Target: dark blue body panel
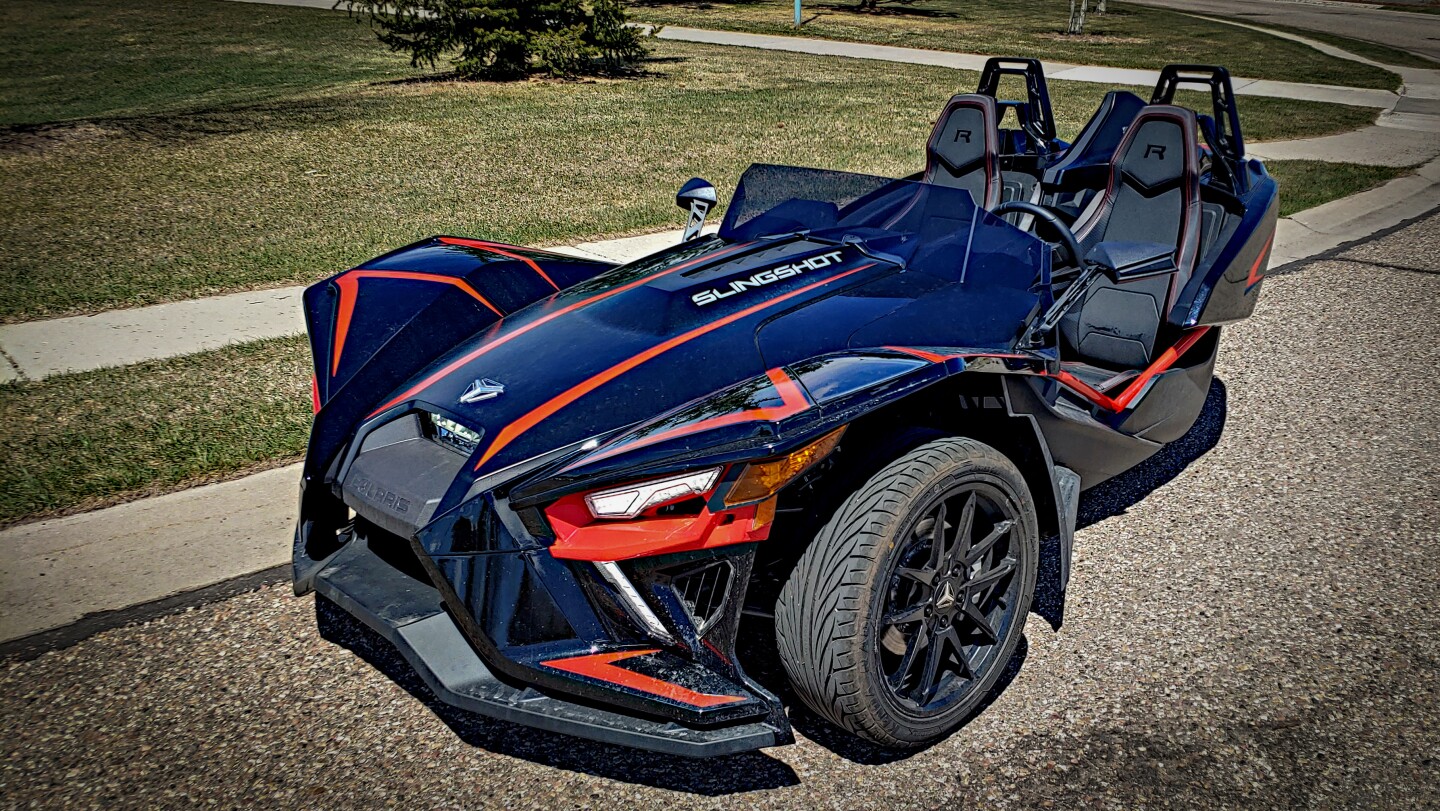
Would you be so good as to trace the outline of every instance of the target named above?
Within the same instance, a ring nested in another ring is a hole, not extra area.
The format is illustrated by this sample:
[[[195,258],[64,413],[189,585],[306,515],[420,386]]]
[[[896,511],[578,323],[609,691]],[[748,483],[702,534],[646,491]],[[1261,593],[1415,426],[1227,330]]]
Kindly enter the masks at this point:
[[[734,655],[746,581],[758,555],[755,541],[627,560],[623,571],[609,558],[567,559],[556,553],[560,530],[550,509],[564,500],[623,483],[714,467],[727,487],[747,463],[774,458],[919,401],[960,425],[969,413],[1023,428],[1039,470],[1031,484],[1067,551],[1077,492],[1152,455],[1204,396],[1218,342],[1195,344],[1194,362],[1157,375],[1112,414],[1078,396],[1053,335],[1038,342],[1029,329],[1065,288],[1052,277],[1052,250],[1044,240],[976,207],[968,192],[926,184],[826,171],[758,165],[746,172],[719,231],[620,266],[475,240],[437,236],[379,258],[308,289],[304,302],[315,354],[319,408],[306,461],[295,555],[297,591],[314,586],[404,645],[419,645],[402,631],[412,621],[448,639],[464,638],[484,665],[484,702],[521,706],[529,689],[625,713],[638,727],[614,732],[626,743],[689,753],[732,751],[789,741],[791,734],[779,700],[747,676]],[[1181,293],[1167,326],[1175,331],[1244,318],[1253,308],[1274,228],[1275,185],[1255,163],[1237,215]],[[397,583],[445,609],[398,620],[342,582],[347,572],[379,570],[372,556],[409,573]],[[719,567],[740,584],[702,625],[676,585],[696,570]],[[469,695],[443,679],[445,657],[417,648],[407,653],[439,689]],[[435,425],[458,425],[465,441],[440,441]]]

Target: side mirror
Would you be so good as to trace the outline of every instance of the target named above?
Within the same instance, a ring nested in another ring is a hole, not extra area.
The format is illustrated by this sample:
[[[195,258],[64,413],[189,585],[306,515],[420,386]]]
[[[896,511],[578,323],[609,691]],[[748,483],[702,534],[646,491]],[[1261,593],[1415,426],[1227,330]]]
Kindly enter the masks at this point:
[[[683,185],[676,196],[676,203],[678,207],[689,212],[689,217],[681,241],[689,241],[699,235],[709,211],[717,201],[717,194],[713,185],[701,178],[692,178]]]
[[[1175,247],[1158,243],[1113,241],[1096,244],[1086,255],[1085,262],[1100,269],[1115,282],[1120,283],[1161,276],[1176,272],[1177,268],[1174,259]]]

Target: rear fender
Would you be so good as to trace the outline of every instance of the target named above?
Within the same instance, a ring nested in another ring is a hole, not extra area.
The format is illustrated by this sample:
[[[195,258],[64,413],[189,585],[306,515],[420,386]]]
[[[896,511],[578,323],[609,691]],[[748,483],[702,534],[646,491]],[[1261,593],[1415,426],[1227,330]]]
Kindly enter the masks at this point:
[[[1213,261],[1209,261],[1190,278],[1170,314],[1169,321],[1176,326],[1186,329],[1201,325],[1216,326],[1247,319],[1257,304],[1273,247],[1279,211],[1278,186],[1257,161],[1249,161],[1243,166],[1248,173],[1249,190],[1244,200],[1245,214],[1225,245],[1220,248]]]

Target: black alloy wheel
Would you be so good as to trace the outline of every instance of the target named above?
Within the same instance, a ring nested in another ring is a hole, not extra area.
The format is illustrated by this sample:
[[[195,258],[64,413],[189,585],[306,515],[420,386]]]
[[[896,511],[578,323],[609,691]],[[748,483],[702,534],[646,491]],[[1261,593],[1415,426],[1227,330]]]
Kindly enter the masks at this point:
[[[1033,596],[1039,555],[1039,536],[1035,505],[1023,475],[1008,458],[989,446],[968,438],[935,439],[901,456],[850,494],[808,547],[781,592],[776,608],[776,631],[781,660],[799,697],[816,713],[863,738],[891,747],[920,748],[950,733],[971,715],[994,687],[1018,645]]]
[[[937,713],[964,694],[966,685],[992,666],[1015,615],[1022,584],[1016,575],[1020,568],[1012,549],[1012,536],[1018,524],[1017,509],[1002,493],[984,482],[961,483],[934,500],[905,535],[905,546],[896,557],[880,625],[877,651],[886,682],[895,698],[908,707],[925,714]]]

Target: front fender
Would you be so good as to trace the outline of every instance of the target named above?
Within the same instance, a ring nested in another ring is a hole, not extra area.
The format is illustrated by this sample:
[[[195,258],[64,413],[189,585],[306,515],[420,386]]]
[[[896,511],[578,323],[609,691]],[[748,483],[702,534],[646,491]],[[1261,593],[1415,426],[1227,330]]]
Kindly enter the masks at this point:
[[[892,347],[830,353],[769,370],[764,374],[712,393],[646,421],[597,439],[560,463],[517,485],[510,494],[517,507],[532,506],[609,482],[638,479],[704,466],[729,464],[786,454],[844,425],[966,369],[966,360],[958,354],[939,360]]]
[[[395,251],[309,287],[304,294],[304,309],[314,362],[317,415],[306,466],[307,476],[328,466],[353,429],[382,399],[455,345],[506,316],[610,269],[613,264],[467,238],[436,236]]]
[[[994,350],[888,347],[827,354],[767,371],[764,375],[716,392],[602,440],[524,482],[511,491],[511,504],[517,508],[533,507],[609,483],[646,478],[701,467],[750,461],[786,454],[831,432],[963,372],[1024,375],[1045,367],[1047,357],[1026,352],[998,353]],[[1045,436],[1033,419],[1012,409],[1008,395],[1004,403],[1005,417],[1020,421],[1021,445],[1033,443],[1036,468],[1031,483],[1041,504],[1054,511],[1053,524],[1061,543],[1061,589],[1068,580],[1079,489],[1079,477],[1054,463]]]

